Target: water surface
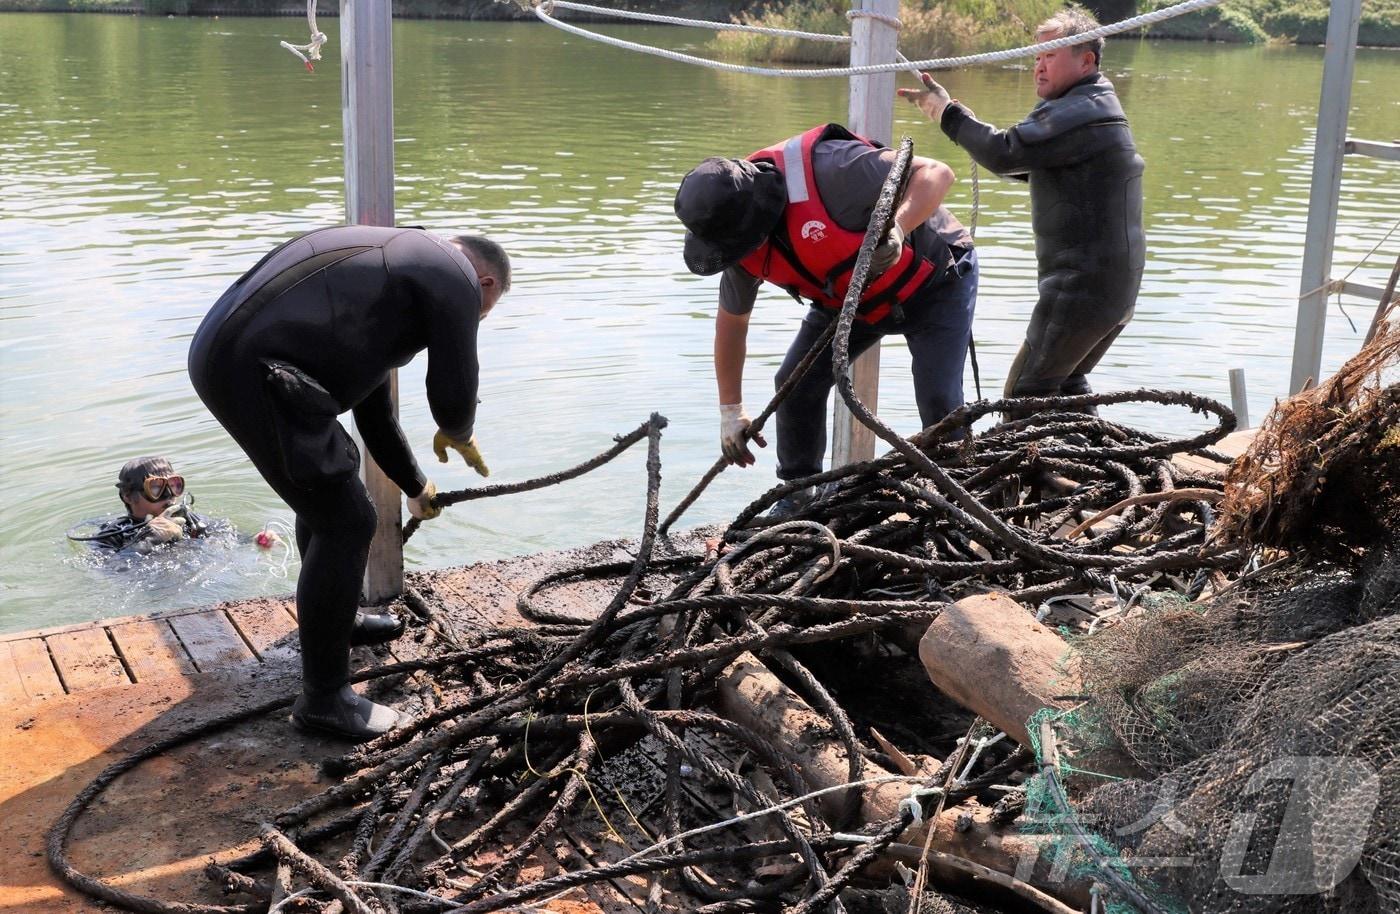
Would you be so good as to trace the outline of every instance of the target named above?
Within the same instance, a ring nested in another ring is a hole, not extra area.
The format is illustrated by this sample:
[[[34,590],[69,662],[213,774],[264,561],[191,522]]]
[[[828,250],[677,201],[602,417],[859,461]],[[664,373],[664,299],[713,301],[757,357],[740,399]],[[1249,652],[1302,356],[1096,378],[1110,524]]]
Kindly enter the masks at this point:
[[[0,13],[0,391],[0,632],[291,589],[281,549],[262,555],[246,539],[266,523],[292,518],[194,396],[184,369],[188,339],[218,294],[271,246],[299,231],[344,219],[337,21],[326,20],[328,59],[311,75],[276,42],[306,40],[299,19],[178,19]],[[715,456],[716,414],[710,355],[716,281],[685,273],[671,201],[678,178],[706,154],[742,155],[824,120],[845,120],[847,89],[842,81],[773,80],[714,73],[603,47],[532,23],[399,22],[395,24],[396,190],[400,223],[493,235],[515,255],[516,287],[483,328],[479,442],[499,482],[544,475],[599,451],[655,409],[672,419],[663,443],[664,507],[674,503]],[[1180,387],[1228,400],[1227,369],[1245,367],[1256,418],[1287,388],[1322,51],[1124,40],[1110,44],[1105,70],[1118,85],[1145,159],[1150,250],[1138,315],[1094,377],[1097,388]],[[410,567],[438,567],[637,533],[645,481],[641,449],[594,475],[554,490],[454,508],[421,530],[406,552]],[[112,481],[127,457],[164,451],[187,477],[202,512],[229,518],[243,537],[153,570],[117,571],[64,540],[70,524],[117,509]],[[977,229],[984,273],[975,334],[985,386],[998,390],[1034,302],[1034,266],[1025,187],[983,176]],[[1336,248],[1339,274],[1363,258],[1400,219],[1400,168],[1355,158],[1347,162]],[[1376,140],[1400,136],[1400,54],[1359,52],[1351,134]],[[765,293],[754,316],[745,391],[753,412],[761,407],[800,314],[781,293]],[[1017,120],[1034,101],[1028,69],[1007,66],[947,74],[946,85],[985,119]],[[463,466],[433,464],[420,360],[401,372],[402,425],[441,490],[476,482]],[[689,516],[695,523],[729,516],[772,483],[771,449],[753,470],[728,472]],[[949,205],[971,219],[968,159],[902,103],[895,130],[912,133],[919,153],[946,159],[961,176]],[[899,341],[885,347],[880,412],[904,433],[918,425]],[[1330,307],[1323,371],[1338,366],[1361,342],[1338,307]],[[1128,406],[1112,415],[1164,431],[1189,426],[1193,417]],[[614,34],[692,48],[699,32],[617,26]],[[1352,279],[1382,285],[1389,266],[1379,254]],[[1363,334],[1371,306],[1354,299],[1346,306]]]

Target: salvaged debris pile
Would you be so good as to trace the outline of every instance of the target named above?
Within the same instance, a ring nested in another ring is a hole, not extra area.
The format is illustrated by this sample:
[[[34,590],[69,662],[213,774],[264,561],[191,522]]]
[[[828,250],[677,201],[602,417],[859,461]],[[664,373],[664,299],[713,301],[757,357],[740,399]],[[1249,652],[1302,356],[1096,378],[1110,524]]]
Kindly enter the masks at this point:
[[[1400,327],[1391,321],[1325,385],[1278,404],[1246,454],[1232,466],[1212,542],[1249,548],[1253,570],[1199,603],[1156,592],[1116,624],[1074,643],[1084,702],[1053,723],[1058,737],[1106,769],[1134,775],[1115,782],[1063,771],[1078,790],[1077,815],[1100,837],[1102,853],[1125,863],[1151,898],[1186,901],[1199,914],[1400,910],[1400,585]]]
[[[913,660],[920,636],[958,599],[995,591],[1029,622],[1038,605],[1080,631],[1152,587],[1189,596],[1244,560],[1239,550],[1205,543],[1220,482],[1176,469],[1170,456],[1206,447],[1229,431],[1233,420],[1223,407],[1192,395],[1143,391],[1046,402],[1041,415],[971,435],[972,423],[1006,404],[972,404],[919,437],[919,448],[957,485],[950,499],[899,452],[807,480],[821,492],[798,516],[773,523],[763,513],[794,487],[781,485],[750,506],[700,555],[657,555],[660,422],[649,428],[647,520],[634,560],[565,570],[543,578],[520,594],[519,607],[535,626],[461,636],[455,653],[408,665],[378,685],[427,696],[415,722],[330,763],[337,784],[272,818],[263,852],[210,870],[227,885],[255,896],[247,911],[308,887],[350,909],[484,912],[549,897],[572,886],[634,874],[665,874],[659,887],[689,895],[694,904],[805,912],[829,905],[917,820],[947,821],[973,811],[990,828],[993,806],[1029,769],[1031,755],[983,724],[976,731],[992,744],[971,758],[976,740],[900,746],[870,727],[885,709],[845,702],[827,686],[833,657],[869,662],[866,677]],[[1217,414],[1213,428],[1184,440],[1164,440],[1079,411],[1134,400],[1173,404]],[[657,762],[660,778],[646,824],[600,787],[638,739]],[[774,716],[734,709],[745,663],[765,672],[774,696],[809,707],[817,722],[796,742]],[[565,875],[539,880],[536,854],[560,852],[570,831],[604,835],[615,862],[585,868],[573,857]],[[604,578],[623,579],[592,620],[556,614],[543,605],[552,588]],[[767,814],[688,839],[681,832],[758,809]],[[1117,512],[1067,539],[1081,521],[1108,510]],[[1116,593],[1107,603],[1058,598]],[[1015,797],[1000,817],[1015,817]]]

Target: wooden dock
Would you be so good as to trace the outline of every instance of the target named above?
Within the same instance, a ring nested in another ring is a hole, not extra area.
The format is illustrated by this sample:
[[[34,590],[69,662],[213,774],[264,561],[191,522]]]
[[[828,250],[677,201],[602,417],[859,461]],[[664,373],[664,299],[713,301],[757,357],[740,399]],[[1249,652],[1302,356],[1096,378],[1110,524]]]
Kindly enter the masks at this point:
[[[44,833],[76,793],[108,764],[171,733],[281,694],[294,694],[300,680],[294,608],[289,596],[0,635],[0,818],[0,911],[63,912],[110,910],[69,889],[52,877],[43,855]],[[276,714],[175,750],[143,764],[121,778],[77,824],[70,847],[75,865],[137,894],[170,900],[230,904],[200,873],[208,858],[245,850],[263,818],[323,787],[317,767],[322,758],[344,751],[345,745],[303,736]],[[410,576],[410,583],[434,601],[458,628],[529,625],[515,609],[516,594],[530,582],[555,568],[631,558],[621,542]],[[408,633],[388,647],[355,649],[356,668],[420,656],[446,647],[436,633],[411,617]],[[603,579],[560,588],[540,602],[550,609],[587,618],[605,603],[615,584]],[[575,893],[572,914],[637,914],[635,886],[604,885]],[[581,861],[602,847],[584,828],[571,851]],[[540,877],[560,868],[557,858],[542,854],[535,865]]]

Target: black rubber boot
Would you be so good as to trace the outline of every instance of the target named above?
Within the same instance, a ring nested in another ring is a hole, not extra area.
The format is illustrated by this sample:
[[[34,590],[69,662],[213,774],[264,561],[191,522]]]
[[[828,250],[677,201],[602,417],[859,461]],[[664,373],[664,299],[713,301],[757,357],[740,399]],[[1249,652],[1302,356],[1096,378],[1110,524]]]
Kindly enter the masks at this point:
[[[805,510],[818,495],[817,489],[813,486],[802,489],[796,490],[782,497],[763,516],[769,520],[780,521],[789,519]]]
[[[380,736],[398,726],[401,720],[399,712],[388,706],[378,704],[359,695],[348,684],[335,691],[324,694],[305,692],[294,703],[291,713],[291,722],[299,729],[306,732],[330,736],[354,742],[363,742]]]
[[[398,617],[391,613],[374,614],[357,611],[350,638],[350,645],[355,646],[375,645],[390,642],[401,636],[405,629],[405,623]]]

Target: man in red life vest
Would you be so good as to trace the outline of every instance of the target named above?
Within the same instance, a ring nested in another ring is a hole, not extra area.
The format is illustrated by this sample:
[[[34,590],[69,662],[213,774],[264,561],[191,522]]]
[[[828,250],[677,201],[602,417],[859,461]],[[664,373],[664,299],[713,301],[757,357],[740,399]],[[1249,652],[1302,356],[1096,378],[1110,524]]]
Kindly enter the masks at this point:
[[[742,405],[742,382],[749,317],[761,282],[769,280],[809,308],[774,382],[780,386],[841,309],[859,245],[895,154],[832,123],[814,128],[743,159],[707,158],[683,179],[675,199],[675,212],[687,228],[683,258],[691,272],[704,276],[721,273],[713,358],[719,391],[722,453],[741,467],[756,462],[748,445],[750,420]],[[853,359],[887,333],[903,334],[911,353],[916,402],[925,428],[963,404],[963,370],[970,340],[978,277],[977,259],[969,233],[941,204],[955,177],[944,163],[915,156],[905,197],[898,205],[893,228],[876,251],[869,284],[849,340]],[[826,444],[827,399],[834,384],[830,344],[777,410],[777,475],[787,481],[821,473]],[[809,489],[776,505],[774,515],[791,514],[812,496]],[[761,435],[751,439],[766,447]]]

